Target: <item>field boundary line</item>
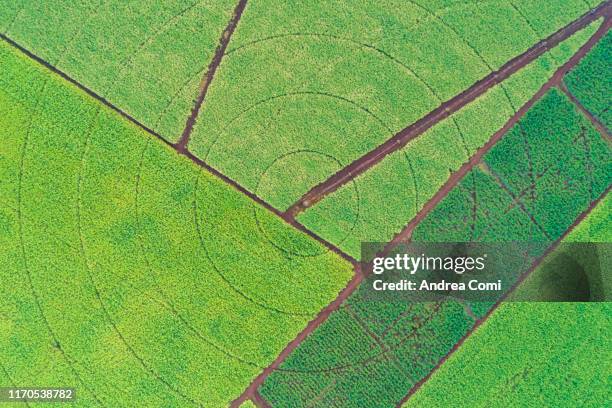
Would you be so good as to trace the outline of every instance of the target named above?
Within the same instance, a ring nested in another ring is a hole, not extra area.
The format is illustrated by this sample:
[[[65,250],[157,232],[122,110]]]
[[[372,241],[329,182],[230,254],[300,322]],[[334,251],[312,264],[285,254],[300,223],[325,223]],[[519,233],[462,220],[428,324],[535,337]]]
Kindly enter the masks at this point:
[[[509,130],[513,128],[535,103],[540,99],[552,88],[559,84],[568,71],[574,67],[606,33],[610,26],[610,19],[607,19],[593,35],[566,63],[562,65],[542,87],[496,132],[492,136],[483,146],[479,148],[473,156],[456,171],[452,173],[440,189],[424,205],[414,218],[398,233],[394,237],[387,246],[387,250],[391,249],[401,242],[410,240],[413,232],[420,222],[426,218],[429,214],[472,169],[482,160],[483,156],[491,150],[506,134]]]
[[[267,367],[257,376],[240,396],[231,403],[230,408],[237,408],[246,400],[254,397],[259,394],[258,389],[272,372],[281,365],[284,360],[300,345],[302,341],[312,333],[319,326],[326,321],[330,314],[340,308],[342,304],[359,286],[364,277],[359,266],[357,266],[355,275],[339,293],[335,299],[318,313],[316,317],[308,323],[304,329],[285,347],[271,364]]]
[[[323,245],[330,251],[335,253],[342,258],[352,264],[354,269],[358,263],[357,260],[333,244],[324,239],[292,218],[287,216],[267,202],[241,185],[237,182],[210,166],[187,150],[178,148],[158,133],[137,120],[125,111],[118,107],[102,96],[89,88],[10,38],[0,32],[0,39],[60,77],[116,113],[126,120],[145,132],[153,136],[178,154],[187,158],[195,164],[230,186],[235,190],[245,195],[257,204],[280,218],[286,223]]]
[[[286,210],[285,214],[294,218],[299,214],[339,188],[363,173],[381,161],[388,155],[402,148],[412,140],[419,136],[442,120],[448,117],[473,101],[495,85],[499,84],[531,62],[600,17],[606,17],[606,22],[612,13],[609,0],[587,12],[580,17],[546,38],[538,42],[523,53],[506,62],[499,70],[491,72],[468,88],[431,111],[420,119],[401,130],[392,137],[374,149],[365,154],[331,176],[326,180],[312,188]]]
[[[557,87],[566,95],[579,111],[598,131],[604,138],[610,141],[612,140],[612,136],[606,126],[587,109],[576,97],[567,87],[567,85],[561,80]]]
[[[592,201],[589,205],[573,222],[556,241],[555,241],[544,251],[543,255],[539,257],[534,261],[529,269],[522,274],[515,283],[493,306],[483,317],[476,321],[475,325],[457,342],[453,346],[447,354],[439,360],[435,367],[423,378],[411,388],[405,396],[398,403],[397,408],[402,408],[403,404],[422,387],[443,364],[450,357],[458,350],[461,346],[497,309],[504,301],[507,297],[511,295],[530,274],[553,252],[554,252],[561,243],[591,212],[607,195],[612,189],[612,185],[609,185],[604,191],[596,200]]]
[[[231,38],[241,18],[242,14],[246,7],[248,0],[240,0],[235,7],[231,18],[221,35],[218,45],[215,50],[214,56],[200,82],[198,95],[192,108],[191,112],[186,121],[183,131],[179,140],[175,145],[177,149],[182,150],[186,149],[195,124],[211,83],[221,62]]]
[[[258,407],[261,408],[272,408],[272,407],[269,402],[265,400],[258,391],[254,391],[251,401]]]
[[[61,70],[18,43],[14,40],[2,33],[0,33],[0,38],[11,46],[54,73],[73,85],[94,99],[106,106],[125,119],[146,132],[154,136],[168,146],[172,147],[172,143],[166,139],[157,132],[137,120],[128,113],[112,103],[104,97],[87,87]]]

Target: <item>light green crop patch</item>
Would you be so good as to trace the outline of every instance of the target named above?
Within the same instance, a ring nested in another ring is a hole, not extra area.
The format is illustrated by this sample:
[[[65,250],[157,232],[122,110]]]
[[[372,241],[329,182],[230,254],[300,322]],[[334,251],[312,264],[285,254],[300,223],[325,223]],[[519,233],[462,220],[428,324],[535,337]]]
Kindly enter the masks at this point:
[[[610,303],[509,303],[503,305],[472,335],[462,345],[403,406],[407,408],[424,408],[445,406],[494,407],[522,406],[527,407],[552,406],[556,407],[605,406],[609,396],[609,380],[607,375],[612,370],[609,338],[596,333],[607,333],[612,329],[609,316],[612,311]]]
[[[141,130],[2,42],[0,48],[0,243],[0,372],[14,384],[59,385],[77,387],[77,406],[126,406],[138,400],[140,406],[228,406],[264,367],[268,366],[315,314],[335,297],[352,274],[350,265],[323,247]]]
[[[589,7],[581,0],[564,1],[563,5],[541,0],[514,4],[500,0],[483,2],[411,1],[353,1],[349,4],[334,2],[322,5],[311,1],[284,2],[260,0],[249,3],[233,36],[225,56],[209,89],[189,144],[193,153],[280,209],[286,209],[312,187],[371,150],[518,55],[586,12]]]
[[[198,91],[198,85],[212,58],[220,37],[232,14],[236,0],[169,0],[161,2],[112,0],[86,1],[57,0],[33,1],[0,0],[0,31],[41,57],[86,85],[171,141],[176,141],[180,136]]]
[[[355,257],[360,257],[360,242],[387,242],[407,224],[448,179],[451,173],[457,171],[524,103],[528,101],[547,80],[554,74],[555,70],[571,57],[590,37],[602,22],[597,21],[572,36],[472,102],[457,112],[433,126],[402,149],[391,154],[375,166],[328,196],[299,216],[299,220],[309,228]]]

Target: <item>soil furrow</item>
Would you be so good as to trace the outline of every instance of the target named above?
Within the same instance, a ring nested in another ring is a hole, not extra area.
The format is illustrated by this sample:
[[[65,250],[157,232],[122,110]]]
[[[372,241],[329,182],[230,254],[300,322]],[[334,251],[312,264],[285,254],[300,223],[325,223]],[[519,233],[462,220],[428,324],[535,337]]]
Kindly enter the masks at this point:
[[[558,86],[558,87],[572,102],[576,107],[591,123],[599,132],[603,137],[609,141],[612,141],[612,136],[606,126],[595,117],[569,90],[563,81],[561,81]]]
[[[272,408],[272,406],[261,396],[259,392],[255,391],[253,395],[252,400],[258,408]]]
[[[185,150],[189,142],[189,139],[201,108],[206,97],[207,92],[211,83],[224,55],[232,35],[238,23],[247,4],[247,0],[239,0],[234,10],[231,18],[221,36],[213,58],[210,63],[207,70],[200,83],[198,95],[196,99],[190,115],[187,119],[185,127],[178,142],[176,144],[177,149],[181,150]]]
[[[582,222],[597,205],[611,190],[612,186],[609,186],[597,199],[590,204],[588,208],[579,215],[565,232],[553,243],[549,246],[542,256],[535,260],[529,269],[521,275],[511,289],[506,292],[502,296],[495,304],[451,349],[437,364],[428,374],[410,389],[405,397],[400,400],[397,406],[399,408],[421,387],[442,365],[454,352],[458,350],[465,340],[481,326],[495,311],[510,294],[539,266],[541,262],[557,248],[564,239],[567,236],[573,231],[576,226]]]
[[[595,20],[603,16],[609,17],[612,12],[609,1],[591,10],[573,22],[533,46],[525,52],[509,61],[498,70],[490,73],[466,90],[442,104],[419,120],[408,126],[379,146],[356,160],[307,192],[295,203],[286,210],[287,215],[294,217],[356,177],[381,161],[386,156],[402,148],[410,141],[422,134],[436,124],[462,108],[490,89],[521,69],[531,62]]]

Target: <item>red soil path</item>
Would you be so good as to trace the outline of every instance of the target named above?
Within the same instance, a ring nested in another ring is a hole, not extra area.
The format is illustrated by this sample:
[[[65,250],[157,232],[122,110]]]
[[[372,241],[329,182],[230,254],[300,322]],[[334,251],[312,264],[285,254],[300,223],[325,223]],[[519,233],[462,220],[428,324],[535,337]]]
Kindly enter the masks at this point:
[[[256,391],[253,396],[252,400],[255,404],[257,406],[260,408],[272,408],[270,404]]]
[[[247,0],[240,0],[235,8],[232,16],[221,36],[213,58],[210,63],[207,70],[200,83],[198,96],[193,107],[190,115],[187,119],[185,127],[179,140],[176,144],[177,149],[182,150],[186,150],[190,136],[198,116],[199,112],[204,101],[209,87],[219,66],[224,55],[232,35],[238,23],[247,4]]]
[[[439,122],[473,101],[492,87],[500,83],[555,46],[595,20],[603,16],[609,16],[612,12],[611,2],[606,2],[593,9],[547,38],[539,42],[522,54],[509,61],[498,70],[491,73],[451,99],[445,102],[422,118],[402,130],[378,147],[359,158],[307,192],[299,200],[286,210],[287,215],[294,217],[300,213],[364,172],[382,160],[389,154],[395,152]]]

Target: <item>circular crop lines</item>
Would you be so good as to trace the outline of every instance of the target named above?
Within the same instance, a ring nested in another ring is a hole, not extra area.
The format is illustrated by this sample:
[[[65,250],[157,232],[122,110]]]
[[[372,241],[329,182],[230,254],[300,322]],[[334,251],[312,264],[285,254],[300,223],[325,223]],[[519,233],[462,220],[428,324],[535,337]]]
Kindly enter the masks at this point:
[[[83,174],[88,153],[89,153],[90,140],[99,115],[102,111],[103,105],[99,104],[98,108],[89,128],[84,137],[84,144],[81,159],[81,164],[78,171],[77,188],[77,226],[80,243],[80,250],[85,271],[94,290],[95,296],[108,323],[128,352],[139,364],[143,370],[145,372],[168,389],[177,396],[195,406],[202,406],[179,388],[162,377],[160,373],[153,369],[128,341],[117,325],[107,308],[103,299],[102,294],[94,277],[89,267],[89,263],[82,226],[82,218],[81,214],[82,202],[82,194]]]
[[[249,295],[235,285],[233,283],[225,274],[220,266],[215,262],[215,258],[208,249],[206,234],[205,236],[204,231],[214,230],[214,223],[211,228],[205,230],[201,224],[201,217],[200,210],[198,206],[197,193],[199,186],[199,180],[200,176],[198,172],[194,189],[193,208],[194,221],[200,244],[203,251],[206,257],[216,274],[235,292],[248,301],[259,307],[275,313],[292,316],[307,317],[311,317],[316,311],[309,313],[304,312],[283,310],[273,306],[269,305],[262,301],[254,298],[253,295]]]
[[[310,91],[297,91],[271,96],[255,102],[234,116],[220,131],[210,144],[202,160],[212,165],[222,161],[210,157],[216,153],[215,147],[220,145],[222,150],[221,140],[229,133],[232,126],[250,112],[255,112],[264,105],[287,99],[297,99],[305,97],[312,98],[323,98],[332,100],[345,105],[351,109],[356,110],[370,117],[391,136],[393,133],[392,129],[379,117],[369,109],[345,97],[329,93]],[[298,148],[281,153],[267,163],[258,176],[258,180],[252,188],[256,195],[268,199],[267,194],[262,194],[266,179],[270,177],[272,171],[276,172],[276,179],[281,181],[285,179],[285,183],[277,183],[281,186],[288,183],[288,171],[278,171],[278,166],[290,157],[302,156],[310,156],[310,160],[306,157],[304,164],[312,165],[317,162],[323,164],[330,169],[326,174],[333,174],[333,172],[343,168],[346,164],[330,153],[324,153],[319,150],[307,148]],[[314,252],[300,253],[271,238],[257,215],[257,209],[253,207],[253,217],[263,235],[275,248],[292,256],[309,257],[319,256],[329,251],[329,249]],[[340,244],[348,238],[358,223],[361,205],[357,184],[353,179],[352,183],[357,204],[356,213],[349,229],[341,240]],[[310,177],[305,171],[297,176]],[[294,167],[291,162],[282,168]],[[313,180],[314,184],[321,180]],[[280,107],[276,114],[280,114]]]
[[[434,89],[410,67],[405,64],[385,51],[371,44],[360,42],[350,38],[324,33],[292,33],[271,36],[244,44],[227,52],[228,56],[235,52],[243,50],[251,46],[262,43],[292,37],[300,37],[311,38],[317,40],[326,39],[341,42],[347,42],[352,45],[375,53],[397,65],[407,72],[410,77],[414,78],[432,95],[441,103],[443,102]],[[383,127],[390,137],[394,135],[395,131],[380,118],[367,108],[359,105],[345,97],[329,93],[304,91],[298,92],[285,93],[269,97],[261,100],[241,112],[231,120],[221,132],[222,135],[230,124],[249,110],[254,108],[258,105],[280,97],[302,94],[319,95],[325,95],[357,106],[360,110],[374,118]],[[208,156],[213,147],[218,141],[221,136],[217,136],[208,150],[207,155]],[[349,236],[357,224],[357,220],[343,239],[342,242]],[[413,167],[410,159],[406,156],[409,171],[412,171]],[[416,175],[414,172],[411,177],[416,181]],[[415,191],[415,196],[419,196],[418,191]]]
[[[259,39],[230,50],[227,54],[230,55],[234,52],[245,49],[253,45],[271,41],[294,37],[300,37],[311,38],[319,41],[322,39],[328,39],[340,42],[347,42],[355,46],[374,52],[379,55],[397,65],[411,77],[416,79],[435,99],[439,104],[443,103],[442,98],[435,89],[409,66],[382,49],[374,45],[361,42],[345,37],[323,33],[291,33],[289,34],[281,34]],[[291,95],[300,94],[300,92],[293,92],[272,96],[261,100],[250,106],[232,118],[213,141],[206,154],[207,158],[214,146],[232,123],[248,111],[255,108],[259,105],[280,97]],[[418,211],[419,204],[418,199],[419,195],[418,186],[416,182],[417,177],[412,163],[408,154],[404,151],[404,156],[408,165],[408,171],[412,174],[413,184],[415,191],[415,215]],[[383,122],[384,121],[373,113],[366,107],[359,106],[360,109],[366,113],[373,116],[377,122],[382,124],[391,137],[396,132]],[[456,128],[466,152],[466,161],[469,157],[469,151],[463,135],[454,117],[450,116]],[[354,103],[346,98],[331,94],[324,94],[330,96],[341,99],[350,103]],[[319,92],[311,92],[311,94],[323,94]],[[206,157],[204,160],[208,161]]]
[[[266,368],[265,367],[253,361],[248,360],[214,342],[191,324],[177,308],[171,298],[155,280],[154,286],[156,291],[162,296],[163,300],[159,300],[149,297],[150,300],[157,303],[165,309],[183,325],[187,328],[190,333],[198,340],[213,348],[227,357],[231,358],[243,364],[262,369]],[[158,275],[155,268],[152,267],[147,254],[144,241],[144,231],[141,222],[139,204],[139,198],[141,191],[142,170],[144,163],[146,152],[150,145],[150,138],[145,144],[139,161],[135,192],[135,214],[138,232],[137,237],[139,243],[139,247],[149,273],[157,280]],[[243,296],[235,287],[216,270],[215,270],[229,287]],[[252,299],[247,298],[251,303],[255,303]],[[264,307],[257,302],[256,306]],[[194,179],[194,187],[197,182]],[[268,306],[264,308],[271,310]],[[139,289],[131,285],[137,290]]]
[[[81,213],[82,203],[82,187],[84,178],[83,174],[87,157],[89,150],[91,136],[96,126],[99,114],[102,112],[103,105],[99,104],[98,108],[84,137],[84,144],[78,173],[77,186],[77,201],[76,205],[77,221],[77,226],[80,243],[80,250],[84,268],[87,274],[89,281],[93,288],[96,299],[100,306],[105,318],[128,352],[139,364],[143,370],[145,372],[157,381],[161,383],[173,393],[195,406],[202,406],[200,404],[187,395],[177,387],[165,379],[158,372],[153,369],[128,341],[117,325],[110,313],[103,299],[102,294],[94,277],[89,267],[89,263],[82,226],[82,217]]]
[[[105,406],[94,390],[84,381],[79,372],[75,367],[75,360],[60,345],[59,337],[47,317],[40,299],[40,295],[35,286],[29,266],[24,234],[22,200],[22,190],[26,155],[33,125],[42,97],[51,78],[48,74],[37,93],[37,98],[26,128],[26,133],[23,142],[22,148],[20,152],[19,167],[17,178],[17,212],[19,243],[24,269],[29,287],[34,301],[46,328],[50,335],[56,348],[66,362],[70,370],[77,380],[89,393],[99,405]],[[66,54],[70,52],[75,39],[80,37],[82,33],[82,25],[66,44],[58,58],[58,63],[62,61]]]
[[[124,344],[128,351],[140,364],[144,370],[146,372],[159,382],[163,384],[174,393],[192,404],[198,406],[200,404],[192,399],[178,388],[166,380],[157,372],[152,369],[148,364],[136,351],[121,332],[110,315],[105,305],[100,292],[89,268],[85,248],[85,243],[81,228],[80,201],[81,193],[82,173],[85,159],[87,154],[89,138],[102,107],[100,106],[92,121],[92,125],[88,131],[85,139],[81,164],[79,171],[77,213],[80,248],[87,274],[94,289],[97,300],[103,311],[106,319],[110,324],[122,343]],[[199,2],[195,2],[183,10],[178,14],[170,18],[166,24],[160,29],[141,43],[135,52],[130,54],[128,58],[121,65],[121,70],[114,80],[109,88],[109,92],[125,74],[134,61],[137,54],[150,44],[171,25],[176,22]],[[103,405],[96,395],[84,384],[100,404]],[[187,323],[183,318],[183,324]],[[224,351],[226,355],[231,355]],[[56,338],[56,343],[59,343]]]
[[[366,44],[353,39],[336,35],[325,33],[283,33],[257,39],[241,45],[226,52],[226,55],[230,55],[235,52],[256,44],[291,37],[303,37],[328,38],[340,41],[346,41],[368,49],[373,50],[399,64],[405,68],[422,83],[424,84],[440,103],[442,103],[442,99],[439,94],[420,77],[409,67],[385,51],[371,44]],[[412,4],[426,12],[429,18],[437,20],[448,29],[462,42],[471,49],[474,54],[487,68],[491,72],[493,72],[493,68],[482,55],[470,42],[460,35],[458,31],[438,15],[442,11],[446,12],[454,10],[458,7],[472,7],[476,4],[483,3],[489,3],[489,1],[484,1],[470,4],[456,3],[444,8],[433,11],[411,0]],[[450,117],[457,131],[458,135],[464,148],[466,160],[469,159],[471,152],[466,142],[465,137],[455,117]],[[517,109],[512,102],[506,89],[503,83],[499,85],[513,112],[516,113]],[[520,11],[512,3],[512,6],[519,15],[531,29],[535,32],[531,24]],[[405,151],[404,157],[408,162],[408,169],[414,174],[409,156]],[[415,176],[414,178],[415,197],[419,195]],[[419,206],[417,197],[415,204],[415,215]],[[420,20],[417,25],[422,24],[425,20]]]
[[[274,167],[288,159],[290,165],[296,163],[295,156],[305,156],[307,161],[314,163],[325,163],[334,167],[336,171],[344,167],[346,165],[333,156],[319,151],[307,149],[298,149],[281,155],[265,168],[260,177],[255,187],[256,194],[260,196],[260,189],[262,185],[268,185],[267,176],[273,172]],[[287,246],[285,242],[274,239],[258,216],[259,212],[257,207],[253,206],[253,216],[257,226],[263,237],[274,247],[278,250],[284,253],[289,257],[304,257],[304,258],[321,256],[331,251],[329,248],[325,248],[323,245],[317,246],[318,249],[313,252],[299,252]],[[356,204],[355,215],[349,228],[342,238],[336,242],[336,246],[341,246],[354,230],[359,220],[361,200],[357,182],[353,179],[351,183],[354,193],[354,197]],[[282,170],[285,166],[280,165]]]

